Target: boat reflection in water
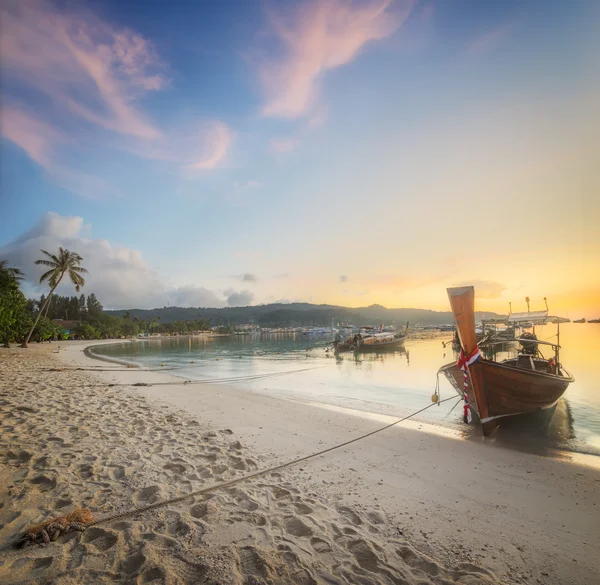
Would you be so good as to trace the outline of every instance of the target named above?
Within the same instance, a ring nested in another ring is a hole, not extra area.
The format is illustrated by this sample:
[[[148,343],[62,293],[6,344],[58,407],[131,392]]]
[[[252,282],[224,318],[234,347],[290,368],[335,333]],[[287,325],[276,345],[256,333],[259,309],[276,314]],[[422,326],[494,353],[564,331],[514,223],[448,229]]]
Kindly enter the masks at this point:
[[[367,364],[377,362],[383,363],[386,361],[396,361],[405,357],[407,365],[410,365],[410,352],[405,347],[401,346],[400,348],[390,349],[372,350],[368,352],[331,352],[331,354],[335,356],[336,363],[351,362],[357,364]]]
[[[517,450],[544,456],[551,456],[556,455],[556,451],[573,451],[573,442],[576,437],[574,429],[572,412],[567,398],[562,397],[553,407],[530,413],[526,416],[507,418],[488,439],[491,443]],[[470,426],[466,437],[477,438],[481,436],[476,427]]]

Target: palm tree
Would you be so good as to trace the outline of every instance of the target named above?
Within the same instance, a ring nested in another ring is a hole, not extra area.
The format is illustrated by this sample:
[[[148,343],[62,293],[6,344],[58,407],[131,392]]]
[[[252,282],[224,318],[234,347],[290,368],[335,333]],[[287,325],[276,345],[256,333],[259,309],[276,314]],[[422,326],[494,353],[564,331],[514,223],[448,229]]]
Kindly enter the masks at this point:
[[[16,281],[21,281],[23,278],[23,272],[17,268],[7,266],[7,261],[3,260],[5,261],[0,261],[0,276],[8,279],[9,278],[13,279]]]
[[[39,310],[32,328],[21,347],[26,347],[35,329],[40,318],[49,302],[55,290],[58,286],[65,275],[68,274],[69,278],[74,285],[77,293],[86,282],[80,274],[87,273],[87,270],[79,265],[83,259],[79,254],[59,247],[58,255],[52,254],[44,250],[40,251],[47,256],[47,258],[36,260],[34,264],[43,265],[51,268],[40,277],[40,283],[47,280],[51,290],[43,305]]]

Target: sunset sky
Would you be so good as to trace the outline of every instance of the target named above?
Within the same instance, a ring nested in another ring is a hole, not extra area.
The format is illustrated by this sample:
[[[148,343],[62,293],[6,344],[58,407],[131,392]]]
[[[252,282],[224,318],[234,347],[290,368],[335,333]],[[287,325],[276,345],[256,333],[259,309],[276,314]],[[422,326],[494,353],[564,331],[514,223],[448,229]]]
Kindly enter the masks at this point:
[[[525,309],[526,294],[539,309],[547,295],[552,311],[572,317],[600,317],[600,2],[593,0],[349,0],[178,2],[96,0],[92,2],[5,0],[1,3],[1,132],[0,257],[25,270],[27,293],[36,294],[38,250],[63,246],[80,252],[90,273],[84,292],[95,292],[106,307],[221,306],[295,300],[356,306],[379,303],[389,307],[448,309],[446,286],[475,284],[479,309],[503,311]]]

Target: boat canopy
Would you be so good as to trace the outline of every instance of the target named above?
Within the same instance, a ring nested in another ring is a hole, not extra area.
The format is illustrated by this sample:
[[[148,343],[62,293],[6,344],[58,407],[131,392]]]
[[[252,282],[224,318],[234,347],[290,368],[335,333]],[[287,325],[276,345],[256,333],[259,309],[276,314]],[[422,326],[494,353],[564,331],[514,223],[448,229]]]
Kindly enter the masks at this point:
[[[527,322],[533,322],[533,323],[546,321],[548,318],[548,311],[544,310],[540,311],[523,312],[513,313],[509,316],[507,321],[510,323]]]

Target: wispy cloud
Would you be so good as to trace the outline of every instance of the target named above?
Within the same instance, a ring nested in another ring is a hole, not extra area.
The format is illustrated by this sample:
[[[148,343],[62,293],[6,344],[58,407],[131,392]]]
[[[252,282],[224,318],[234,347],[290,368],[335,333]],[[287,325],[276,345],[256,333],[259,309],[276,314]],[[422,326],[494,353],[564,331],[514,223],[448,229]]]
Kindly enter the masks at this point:
[[[213,169],[220,165],[225,159],[228,153],[234,137],[233,131],[221,121],[214,121],[205,126],[202,138],[202,144],[201,151],[193,162],[183,167],[191,171],[204,171]]]
[[[27,152],[30,157],[43,167],[50,169],[53,149],[56,144],[62,141],[63,137],[58,130],[38,120],[24,110],[18,107],[5,107],[0,110],[0,122],[3,136],[13,142]]]
[[[230,278],[241,281],[241,282],[254,283],[258,282],[258,278],[255,274],[251,273],[243,273],[245,274],[238,275],[234,275]]]
[[[269,22],[274,35],[283,47],[283,57],[263,63],[260,75],[265,95],[263,114],[272,117],[295,118],[306,115],[316,102],[320,80],[326,72],[351,62],[367,43],[390,36],[408,17],[413,5],[412,0],[393,2],[389,0],[368,0],[358,3],[345,0],[314,0],[300,3],[294,10],[279,9],[269,12]]]
[[[89,195],[89,189],[81,190],[81,185],[99,184],[103,181],[68,165],[69,155],[84,142],[93,140],[95,147],[123,150],[144,158],[164,160],[191,178],[222,165],[229,152],[234,138],[234,132],[223,122],[216,120],[199,121],[189,117],[181,121],[178,127],[161,128],[142,108],[142,101],[148,94],[163,90],[169,85],[168,67],[158,54],[153,43],[133,30],[107,22],[88,9],[76,4],[68,4],[69,9],[41,0],[21,0],[3,3],[0,10],[3,25],[1,38],[3,91],[6,105],[2,110],[2,135],[25,150],[30,157],[45,168],[56,183],[80,194]]]
[[[113,27],[87,10],[70,13],[62,12],[49,3],[31,0],[4,3],[1,13],[3,22],[2,48],[3,64],[6,73],[32,89],[46,95],[54,103],[67,108],[71,113],[111,131],[143,138],[156,138],[160,133],[146,118],[134,102],[148,92],[160,90],[167,85],[163,64],[151,43],[130,29]]]
[[[489,50],[499,43],[503,39],[506,37],[512,27],[512,24],[502,24],[475,37],[468,49],[469,54],[473,54],[474,55],[483,53]]]

